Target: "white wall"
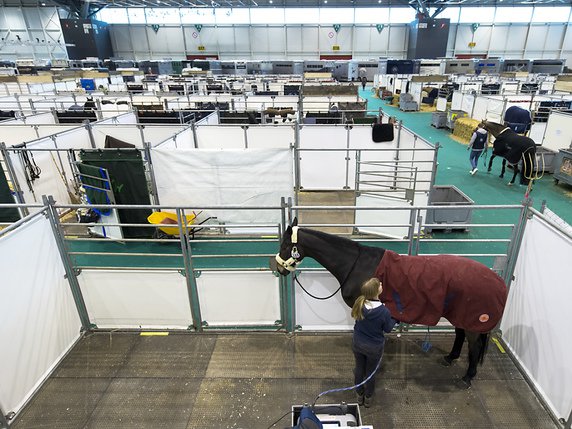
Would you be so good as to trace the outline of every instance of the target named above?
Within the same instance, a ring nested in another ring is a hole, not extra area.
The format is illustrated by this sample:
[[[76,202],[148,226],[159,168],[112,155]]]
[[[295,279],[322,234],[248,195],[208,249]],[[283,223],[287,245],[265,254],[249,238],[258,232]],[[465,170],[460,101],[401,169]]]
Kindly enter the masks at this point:
[[[0,32],[4,39],[0,43],[0,55],[3,60],[14,60],[18,58],[31,58],[39,60],[49,60],[55,58],[68,58],[57,9],[54,7],[0,7]],[[21,37],[19,42],[16,36]]]

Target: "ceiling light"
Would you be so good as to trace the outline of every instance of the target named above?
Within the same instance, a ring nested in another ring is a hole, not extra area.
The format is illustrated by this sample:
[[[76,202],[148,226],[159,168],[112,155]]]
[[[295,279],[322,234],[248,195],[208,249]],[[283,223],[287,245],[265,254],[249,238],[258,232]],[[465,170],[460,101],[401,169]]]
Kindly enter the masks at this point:
[[[269,0],[269,3],[272,4],[273,2],[273,0]]]
[[[324,0],[324,4],[327,4],[328,2],[328,0]]]

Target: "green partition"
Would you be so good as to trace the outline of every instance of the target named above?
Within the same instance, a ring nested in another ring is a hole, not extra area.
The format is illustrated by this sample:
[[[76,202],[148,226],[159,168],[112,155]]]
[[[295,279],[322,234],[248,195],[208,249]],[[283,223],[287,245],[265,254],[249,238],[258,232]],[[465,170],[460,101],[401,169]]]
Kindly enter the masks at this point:
[[[140,151],[135,149],[118,149],[113,151],[91,150],[80,150],[80,158],[83,164],[106,169],[108,173],[116,204],[125,205],[151,205],[142,156]],[[121,223],[149,225],[147,218],[153,210],[147,209],[119,209],[118,214]],[[124,238],[136,238],[151,237],[154,231],[153,227],[131,227],[127,226],[122,228]]]

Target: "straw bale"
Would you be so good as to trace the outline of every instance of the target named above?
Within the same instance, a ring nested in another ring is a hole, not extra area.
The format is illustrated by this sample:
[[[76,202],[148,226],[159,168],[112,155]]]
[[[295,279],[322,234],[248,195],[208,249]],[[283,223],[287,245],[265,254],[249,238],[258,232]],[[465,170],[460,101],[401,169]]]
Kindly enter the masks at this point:
[[[468,144],[474,131],[477,127],[480,121],[472,118],[463,117],[456,120],[454,126],[453,135],[457,137],[461,141]]]

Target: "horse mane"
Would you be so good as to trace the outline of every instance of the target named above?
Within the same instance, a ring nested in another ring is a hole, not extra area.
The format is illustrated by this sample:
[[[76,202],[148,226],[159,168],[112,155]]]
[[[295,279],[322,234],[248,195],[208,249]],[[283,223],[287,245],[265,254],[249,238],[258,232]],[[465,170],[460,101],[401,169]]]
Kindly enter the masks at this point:
[[[502,132],[509,127],[506,127],[508,126],[502,124],[490,121],[484,120],[481,123],[486,130],[492,133],[495,138]]]
[[[324,240],[331,242],[335,247],[342,246],[348,246],[356,248],[361,246],[359,243],[348,238],[342,237],[335,235],[316,230],[304,228],[300,228],[300,230],[310,235],[312,235]]]

